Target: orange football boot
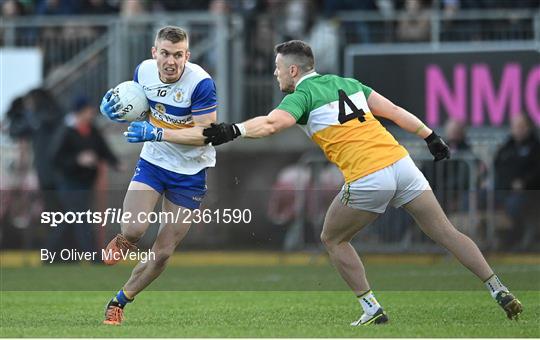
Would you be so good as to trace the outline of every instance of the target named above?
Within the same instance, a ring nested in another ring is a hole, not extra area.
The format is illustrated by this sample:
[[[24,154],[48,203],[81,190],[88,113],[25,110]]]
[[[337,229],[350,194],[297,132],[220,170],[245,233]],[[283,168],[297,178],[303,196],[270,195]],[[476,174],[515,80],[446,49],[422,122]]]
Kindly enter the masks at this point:
[[[121,234],[118,234],[110,241],[105,250],[105,255],[103,259],[103,262],[108,265],[113,265],[119,262],[122,258],[122,252],[126,253],[128,251],[133,251],[137,250],[137,246],[133,243],[129,241]]]
[[[123,312],[123,308],[113,305],[108,304],[105,314],[105,319],[102,323],[109,325],[121,325],[122,322],[124,318]]]

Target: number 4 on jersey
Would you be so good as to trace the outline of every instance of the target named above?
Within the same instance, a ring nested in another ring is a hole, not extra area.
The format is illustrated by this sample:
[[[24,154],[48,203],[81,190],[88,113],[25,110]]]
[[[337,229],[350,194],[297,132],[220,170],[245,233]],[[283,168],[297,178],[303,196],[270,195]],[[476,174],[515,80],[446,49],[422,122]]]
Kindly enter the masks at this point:
[[[361,122],[366,122],[364,117],[365,113],[362,109],[358,109],[342,89],[338,90],[339,100],[339,112],[338,119],[341,125],[353,119],[357,118]],[[345,108],[345,103],[353,111],[347,115]]]

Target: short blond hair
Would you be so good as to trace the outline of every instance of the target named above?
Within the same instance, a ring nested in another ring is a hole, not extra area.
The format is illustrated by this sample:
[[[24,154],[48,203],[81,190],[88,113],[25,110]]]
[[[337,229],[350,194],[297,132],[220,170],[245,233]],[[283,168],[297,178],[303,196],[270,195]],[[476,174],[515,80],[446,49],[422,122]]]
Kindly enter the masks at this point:
[[[188,35],[186,31],[180,27],[174,26],[166,26],[158,30],[155,40],[156,45],[159,40],[165,40],[169,41],[173,43],[177,43],[181,41],[185,41],[189,43]]]

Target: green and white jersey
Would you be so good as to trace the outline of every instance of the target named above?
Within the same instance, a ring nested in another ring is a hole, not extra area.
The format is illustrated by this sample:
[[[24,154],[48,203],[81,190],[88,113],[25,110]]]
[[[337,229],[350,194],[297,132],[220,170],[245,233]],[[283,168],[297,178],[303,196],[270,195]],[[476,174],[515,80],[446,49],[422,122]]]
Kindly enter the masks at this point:
[[[315,143],[319,145],[329,160],[337,165],[343,173],[346,182],[348,183],[379,170],[394,163],[408,154],[405,150],[371,113],[367,103],[367,99],[373,90],[354,79],[341,77],[334,75],[320,75],[314,72],[303,76],[296,86],[295,92],[287,95],[277,108],[290,113],[297,121],[299,125]]]

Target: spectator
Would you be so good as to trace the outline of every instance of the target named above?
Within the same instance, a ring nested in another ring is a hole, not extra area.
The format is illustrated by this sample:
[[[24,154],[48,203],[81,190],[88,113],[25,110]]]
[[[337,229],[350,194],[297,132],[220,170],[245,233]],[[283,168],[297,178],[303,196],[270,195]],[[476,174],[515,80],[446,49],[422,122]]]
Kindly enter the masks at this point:
[[[18,141],[31,141],[31,153],[25,153],[22,157],[34,156],[32,162],[37,174],[39,187],[43,194],[46,208],[53,209],[55,200],[52,196],[56,187],[53,174],[52,161],[49,156],[48,150],[50,141],[55,133],[57,125],[63,117],[59,105],[56,100],[50,92],[42,88],[38,88],[31,91],[26,96],[15,99],[7,113],[7,117],[9,124],[8,131],[11,138]]]
[[[29,139],[32,131],[29,120],[26,116],[26,111],[24,108],[24,95],[16,98],[12,101],[10,106],[6,114],[6,119],[7,131],[10,137],[14,140],[25,139]]]
[[[35,28],[6,25],[1,25],[4,27],[0,27],[0,46],[23,46],[35,44],[37,33]],[[1,2],[2,12],[2,21],[15,21],[20,17],[30,13],[30,11],[20,0],[6,0]]]
[[[500,190],[540,190],[540,142],[533,129],[532,123],[529,118],[523,115],[519,115],[511,118],[511,135],[503,146],[498,150],[495,161],[495,165],[497,173],[496,178],[496,188]]]
[[[121,2],[120,9],[120,16],[121,16],[127,19],[141,15],[147,13],[147,7],[146,2],[137,0],[126,0]]]
[[[80,97],[75,100],[73,107],[73,113],[67,116],[64,124],[57,133],[51,146],[52,158],[57,171],[56,176],[61,204],[64,211],[83,212],[91,208],[94,185],[98,175],[98,166],[101,161],[105,161],[116,168],[119,166],[119,162],[106,143],[100,132],[93,124],[97,110],[90,103],[86,97]],[[80,251],[93,251],[94,247],[93,234],[90,224],[74,224],[72,228],[78,246]],[[67,229],[66,224],[59,227],[50,234],[49,245],[50,249],[58,249]]]
[[[454,159],[446,160],[444,177],[446,190],[450,190],[457,196],[465,195],[469,192],[470,173],[471,169],[466,162],[477,158],[473,153],[469,145],[466,140],[467,127],[465,123],[450,119],[446,122],[445,129],[445,136]],[[474,169],[479,171],[480,167],[475,165]],[[459,207],[465,209],[466,205]]]
[[[527,246],[534,236],[534,231],[537,227],[532,224],[538,224],[537,198],[537,192],[540,188],[540,142],[534,131],[532,122],[524,114],[511,118],[511,134],[509,138],[498,151],[495,158],[495,185],[498,203],[502,205],[506,213],[512,221],[512,228],[505,233],[502,238],[506,246],[512,246],[522,239],[522,246]]]
[[[313,24],[314,18],[314,6],[312,2],[300,0],[294,0],[286,3],[284,10],[283,25],[279,25],[284,28],[283,35],[283,40],[304,39]]]
[[[406,0],[405,5],[405,12],[398,18],[397,36],[399,40],[404,41],[416,42],[419,41],[428,41],[430,38],[430,9],[425,8],[421,0]]]
[[[289,251],[302,248],[308,243],[317,243],[326,212],[325,209],[332,201],[339,189],[343,184],[343,176],[335,165],[331,164],[317,151],[309,151],[302,156],[298,163],[283,168],[279,173],[275,182],[272,187],[271,194],[268,204],[268,216],[273,223],[286,229],[283,241],[283,250]]]
[[[451,119],[446,122],[445,130],[446,140],[452,154],[461,158],[475,161],[475,169],[477,173],[476,184],[477,182],[476,188],[479,189],[484,186],[483,182],[486,176],[487,168],[484,162],[481,161],[472,150],[466,139],[467,129],[467,124]],[[469,180],[468,170],[465,170],[466,176],[460,179],[454,177],[453,181],[456,182],[456,188],[458,183],[464,183],[463,187],[467,188]]]
[[[2,3],[2,18],[5,19],[11,19],[24,15],[24,7],[19,0],[7,0]]]
[[[450,119],[446,122],[445,129],[446,141],[452,153],[464,151],[470,151],[470,147],[467,142],[465,138],[466,136],[467,126],[462,122],[456,120]]]
[[[0,189],[2,193],[0,200],[0,245],[3,249],[7,247],[17,247],[30,248],[33,237],[29,227],[34,224],[37,220],[34,208],[40,206],[36,175],[32,168],[32,156],[30,138],[32,131],[25,114],[24,103],[24,97],[17,97],[11,104],[6,114],[6,122],[2,124],[2,132],[7,131],[13,142],[9,152],[2,154],[2,169],[0,173]],[[3,148],[2,152],[8,150]]]
[[[323,73],[332,73],[339,72],[339,52],[340,48],[339,41],[339,33],[337,25],[334,20],[323,18],[316,18],[317,6],[315,2],[296,0],[287,3],[284,9],[284,14],[283,25],[284,30],[282,40],[300,39],[305,41],[311,45],[315,57],[318,61],[318,72]]]
[[[231,12],[231,3],[226,1],[227,0],[212,0],[209,5],[209,11],[214,14],[219,15],[225,15]]]
[[[38,0],[36,4],[36,14],[41,15],[70,15],[78,13],[80,4],[78,0]]]
[[[458,13],[460,9],[460,0],[443,0],[441,3],[442,7],[442,11],[441,34],[441,39],[446,41],[459,40],[460,28],[458,22],[457,24],[455,18]]]
[[[254,74],[263,74],[272,70],[275,65],[272,62],[273,51],[267,47],[272,46],[275,42],[275,35],[272,26],[272,17],[265,15],[259,15],[256,24],[252,38],[250,42],[252,54],[249,58],[249,62],[247,64],[248,72]]]
[[[314,55],[317,60],[317,71],[322,74],[331,73],[339,73],[340,55],[339,28],[336,21],[331,19],[321,18],[314,23],[306,37],[304,39],[312,48]]]
[[[323,0],[321,5],[323,14],[327,18],[331,18],[336,16],[337,12],[342,11],[376,11],[378,10],[383,11],[389,9],[388,2],[383,1],[367,0],[360,1],[354,0]],[[343,29],[352,38],[346,38],[347,42],[354,43],[360,42],[361,43],[368,43],[372,42],[373,38],[370,26],[373,23],[353,21],[355,22],[346,22],[342,23]]]
[[[32,217],[38,212],[28,208],[30,206],[40,211],[43,203],[43,209],[47,211],[57,210],[58,206],[55,191],[56,187],[53,178],[52,162],[48,155],[48,147],[56,126],[62,118],[61,111],[55,99],[50,92],[42,88],[37,88],[25,95],[14,100],[6,115],[8,125],[7,129],[10,136],[15,142],[18,149],[17,159],[12,166],[9,183],[14,190],[7,205],[13,218],[14,225],[22,229],[35,221]],[[24,237],[26,247],[36,239],[36,233],[32,233]],[[16,207],[22,207],[19,213]]]

